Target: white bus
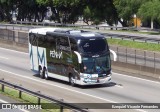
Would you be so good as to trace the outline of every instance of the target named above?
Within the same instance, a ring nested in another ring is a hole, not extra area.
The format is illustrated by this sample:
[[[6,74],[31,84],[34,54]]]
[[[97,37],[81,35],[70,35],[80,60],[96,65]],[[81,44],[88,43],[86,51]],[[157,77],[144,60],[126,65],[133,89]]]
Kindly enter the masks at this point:
[[[111,66],[110,51],[107,42],[106,38],[102,35],[98,33],[91,32],[78,30],[74,30],[58,28],[38,28],[36,29],[31,29],[29,32],[29,48],[30,60],[31,70],[39,74],[40,77],[43,78],[47,79],[50,77],[66,81],[70,83],[73,87],[76,84],[83,85],[104,84],[110,82],[111,78]]]

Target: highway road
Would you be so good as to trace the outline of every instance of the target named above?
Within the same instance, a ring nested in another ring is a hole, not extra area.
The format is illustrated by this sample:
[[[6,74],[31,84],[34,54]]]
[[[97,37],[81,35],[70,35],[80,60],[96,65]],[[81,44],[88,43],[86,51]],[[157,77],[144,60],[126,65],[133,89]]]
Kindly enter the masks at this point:
[[[0,109],[1,107],[0,112],[31,112],[29,111],[33,112],[37,112],[39,111],[32,110],[28,111],[28,110],[21,109],[17,109],[15,106],[12,106],[13,103],[20,103],[14,99],[11,98],[7,96],[5,96],[1,94],[0,95]],[[15,107],[15,109],[10,109],[13,107],[14,108]],[[6,108],[7,107],[9,108]]]
[[[68,83],[61,81],[53,79],[47,80],[41,79],[35,75],[35,74],[30,71],[29,59],[29,55],[26,53],[11,50],[2,48],[0,48],[0,76],[1,80],[3,78],[7,81],[17,84],[21,85],[26,88],[28,88],[34,91],[41,91],[42,94],[45,94],[55,98],[62,99],[65,101],[72,103],[83,103],[78,105],[84,106],[87,108],[92,108],[91,111],[101,111],[108,112],[106,111],[113,112],[117,111],[120,112],[138,112],[136,111],[145,112],[160,112],[160,110],[150,109],[117,109],[99,109],[98,107],[94,108],[95,105],[90,106],[92,107],[87,107],[87,103],[160,103],[160,82],[157,82],[149,80],[139,78],[126,75],[125,74],[113,73],[111,83],[107,85],[97,86],[88,86],[84,88],[78,86],[76,87],[72,87],[68,85]]]

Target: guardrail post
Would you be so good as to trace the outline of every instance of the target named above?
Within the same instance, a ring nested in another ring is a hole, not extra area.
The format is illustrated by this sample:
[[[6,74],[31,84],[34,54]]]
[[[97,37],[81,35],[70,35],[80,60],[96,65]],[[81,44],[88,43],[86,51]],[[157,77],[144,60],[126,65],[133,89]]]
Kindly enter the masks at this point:
[[[136,48],[135,50],[135,65],[136,63]]]
[[[38,105],[40,105],[41,98],[39,96],[38,99]]]
[[[144,62],[145,60],[144,64],[146,67],[146,51],[144,51]]]
[[[119,57],[118,54],[119,56],[118,48],[117,46],[117,61],[119,61]]]
[[[127,62],[127,57],[128,59],[127,54],[127,47],[126,50],[126,64]]]
[[[36,97],[38,98],[38,105],[40,105],[41,99],[40,97]],[[40,91],[37,92],[40,93]]]
[[[20,89],[19,93],[19,97],[21,100],[22,96],[22,91]]]
[[[2,89],[1,87],[3,93],[4,91],[4,84],[2,84]]]
[[[154,53],[154,68],[156,68],[156,64],[155,57],[155,51]]]
[[[63,112],[63,108],[64,109],[62,104],[60,107],[60,112]],[[60,100],[63,102],[63,99]]]

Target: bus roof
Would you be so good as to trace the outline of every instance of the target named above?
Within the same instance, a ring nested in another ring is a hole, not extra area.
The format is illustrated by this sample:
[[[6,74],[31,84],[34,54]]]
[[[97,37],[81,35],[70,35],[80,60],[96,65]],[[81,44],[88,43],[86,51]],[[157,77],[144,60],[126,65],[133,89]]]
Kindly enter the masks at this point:
[[[77,40],[80,39],[93,39],[97,38],[95,39],[100,38],[98,39],[102,38],[100,39],[104,38],[104,36],[98,33],[94,32],[79,30],[68,29],[62,28],[38,28],[34,29],[30,29],[29,32],[29,33],[33,33],[45,35],[47,34],[52,35],[65,35],[73,38]]]
[[[94,39],[97,38],[95,39],[102,38],[100,39],[104,38],[104,36],[98,33],[94,32],[79,30],[65,29],[60,30],[62,29],[57,29],[53,32],[51,31],[49,31],[45,34],[54,35],[65,35],[73,38],[77,40],[80,39]]]
[[[59,28],[34,28],[36,29],[31,29],[30,28],[29,33],[34,33],[39,34],[46,35],[46,32],[51,31],[49,32],[53,32],[57,29]]]

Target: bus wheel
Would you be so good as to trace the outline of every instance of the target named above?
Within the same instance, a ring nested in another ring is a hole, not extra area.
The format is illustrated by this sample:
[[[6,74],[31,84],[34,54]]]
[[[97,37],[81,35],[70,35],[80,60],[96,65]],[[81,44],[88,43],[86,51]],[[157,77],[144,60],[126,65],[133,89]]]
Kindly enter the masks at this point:
[[[74,78],[73,75],[69,75],[69,82],[71,86],[75,86]]]
[[[45,71],[41,69],[40,70],[40,76],[43,80],[44,79],[45,73]]]
[[[44,73],[45,71],[44,76],[47,81],[49,78],[47,73],[45,69]]]

